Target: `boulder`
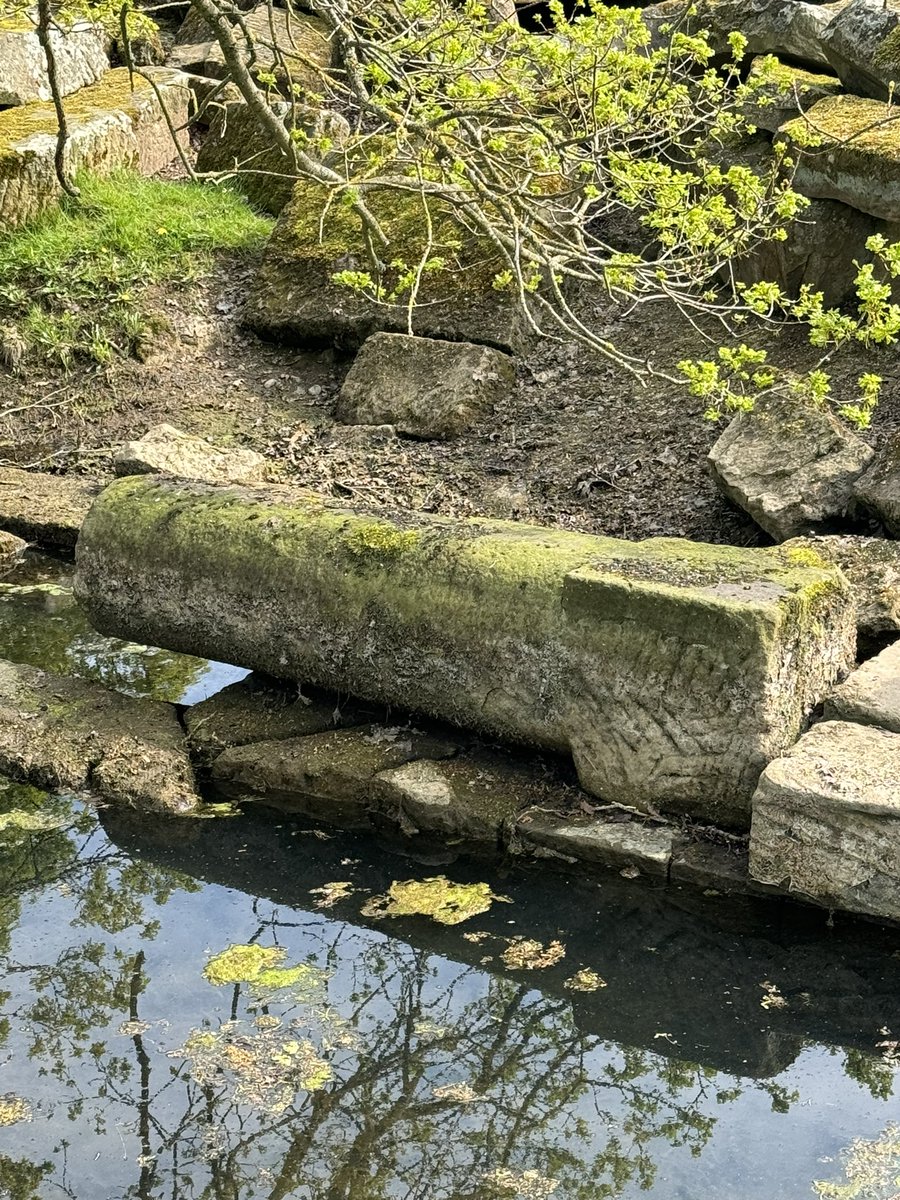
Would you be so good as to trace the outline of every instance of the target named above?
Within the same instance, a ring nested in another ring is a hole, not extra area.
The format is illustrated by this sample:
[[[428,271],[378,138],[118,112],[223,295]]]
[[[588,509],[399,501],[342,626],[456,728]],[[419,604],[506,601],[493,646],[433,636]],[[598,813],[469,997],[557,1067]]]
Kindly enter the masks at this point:
[[[135,76],[133,88],[127,68],[110,71],[97,83],[80,91],[65,101],[69,132],[64,161],[69,175],[84,170],[103,175],[122,169],[137,169],[152,176],[175,159],[177,151],[163,115],[162,104],[148,81]],[[56,117],[52,102],[38,102],[0,112],[0,227],[15,227],[31,220],[57,202],[61,191],[55,171]],[[154,69],[153,76],[176,127],[187,124],[191,94],[184,77],[164,69]],[[188,134],[186,128],[178,135],[187,146]]]
[[[234,174],[233,181],[255,206],[277,216],[287,203],[296,179],[293,169],[281,150],[267,140],[245,102],[241,100],[216,106],[205,138],[198,153],[196,166],[199,173]],[[350,133],[350,127],[345,117],[338,113],[277,101],[270,106],[289,130],[302,133],[305,139],[304,147],[309,154],[318,143],[323,149],[340,145]]]
[[[805,115],[785,124],[778,133],[777,139],[788,144],[790,152],[797,162],[793,183],[795,190],[814,198],[837,200],[863,212],[892,223],[900,220],[900,121],[885,121],[885,105],[880,101],[847,95],[828,97],[816,103]]]
[[[831,18],[821,35],[821,47],[834,70],[849,91],[881,99],[888,98],[893,82],[900,82],[900,0],[851,0]]]
[[[286,811],[298,812],[344,826],[368,825],[368,812],[374,805],[374,781],[379,774],[420,758],[446,758],[457,752],[455,744],[408,728],[371,725],[231,748],[218,756],[212,766],[213,784],[225,794],[244,800],[257,800]]]
[[[47,74],[44,50],[38,38],[34,21],[24,17],[4,20],[0,28],[0,107],[22,105],[37,101],[51,101],[52,95]],[[109,68],[105,45],[105,35],[102,25],[83,21],[72,24],[69,28],[52,28],[50,33],[60,94],[64,97],[98,81]]]
[[[666,877],[679,831],[672,826],[643,824],[638,821],[606,821],[601,818],[557,816],[551,813],[527,812],[516,825],[516,833],[523,848],[534,853],[550,850],[555,854],[571,860],[590,863],[618,869],[636,869],[643,874]]]
[[[339,271],[371,272],[372,266],[360,217],[347,206],[334,203],[331,191],[313,181],[299,180],[278,220],[251,288],[244,311],[244,322],[261,335],[314,347],[333,345],[356,351],[373,332],[410,333],[420,336],[490,345],[512,353],[527,345],[526,321],[513,294],[492,288],[493,280],[503,265],[493,248],[467,234],[462,237],[454,215],[435,202],[430,205],[434,243],[429,253],[446,258],[448,270],[426,274],[413,312],[405,302],[375,301],[332,278]],[[365,200],[390,242],[380,254],[383,263],[419,263],[428,242],[420,195],[386,188],[367,192]],[[379,281],[389,292],[398,285],[397,267],[386,266]]]
[[[854,493],[859,502],[880,520],[891,537],[900,539],[900,435],[895,435],[877,454],[867,469],[855,482]]]
[[[0,565],[7,566],[17,561],[23,554],[27,548],[27,542],[23,539],[5,531],[0,531]]]
[[[274,77],[276,88],[286,97],[300,102],[313,101],[323,92],[323,77],[333,65],[333,44],[328,25],[323,19],[306,13],[278,8],[263,2],[242,16],[242,26],[250,40],[245,45],[244,56],[254,76]],[[203,74],[223,79],[230,77],[219,42],[213,40]]]
[[[900,633],[900,546],[883,538],[848,535],[823,535],[792,539],[782,544],[783,551],[797,556],[797,561],[818,561],[804,557],[811,553],[838,566],[848,581],[856,603],[858,636],[867,643],[877,642],[887,635]]]
[[[28,471],[15,468],[0,468],[0,527],[30,542],[54,549],[73,551],[83,520],[102,485],[95,481],[73,476],[62,476]]]
[[[773,53],[817,66],[829,66],[828,60],[820,43],[821,36],[828,23],[846,0],[833,4],[806,3],[801,0],[700,0],[688,6],[683,0],[665,0],[644,8],[642,14],[651,31],[654,46],[666,45],[668,37],[660,28],[678,22],[679,29],[691,33],[706,30],[710,44],[717,54],[729,54],[728,37],[731,32],[740,31],[747,39],[747,53],[753,55]]]
[[[224,750],[253,743],[276,741],[302,737],[336,728],[371,722],[375,713],[336,695],[279,683],[263,676],[252,674],[245,679],[221,690],[207,699],[186,709],[183,718],[191,749],[202,762],[209,763]]]
[[[900,735],[871,727],[831,720],[813,727],[786,756],[768,764],[754,796],[750,846],[750,872],[754,879],[789,890],[821,905],[900,921]]]
[[[517,814],[526,805],[544,799],[547,791],[533,764],[513,763],[508,756],[483,751],[471,752],[441,761],[419,760],[379,773],[374,780],[373,795],[379,808],[407,834],[420,832],[497,848],[511,828]]]
[[[825,699],[825,719],[853,722],[874,726],[900,734],[900,642],[895,642],[856,670]]]
[[[367,339],[343,383],[337,407],[337,418],[345,423],[368,425],[391,424],[401,433],[420,438],[449,438],[460,435],[510,392],[515,382],[515,367],[509,357],[492,347],[463,342],[448,342],[400,334],[376,333]]]
[[[140,440],[125,443],[114,452],[113,463],[117,476],[163,473],[186,479],[203,480],[212,483],[255,483],[266,479],[267,461],[261,454],[246,448],[220,448],[198,436],[185,433],[168,424],[160,424],[149,429]]]
[[[175,706],[123,695],[86,680],[53,675],[30,666],[0,661],[0,772],[48,790],[91,789],[107,802],[179,814],[190,810],[200,803]]]
[[[840,94],[843,90],[840,81],[832,76],[815,73],[781,63],[772,56],[753,59],[746,84],[754,89],[753,98],[744,105],[742,110],[747,119],[759,128],[775,132],[786,122],[804,113],[818,101],[829,96]]]
[[[585,790],[636,807],[658,806],[736,825],[748,823],[750,797],[762,766],[794,741],[815,705],[852,663],[856,622],[846,583],[833,568],[799,566],[777,550],[747,550],[662,539],[639,543],[485,519],[466,520],[372,508],[352,509],[294,488],[224,489],[154,477],[117,480],[95,502],[79,540],[76,594],[99,631],[323,686],[531,745],[572,752]]]
[[[710,450],[709,463],[719,490],[745,511],[777,541],[822,529],[848,511],[853,499],[853,483],[872,457],[872,450],[826,407],[815,407],[796,397],[773,396],[759,402],[752,411],[737,414]]]

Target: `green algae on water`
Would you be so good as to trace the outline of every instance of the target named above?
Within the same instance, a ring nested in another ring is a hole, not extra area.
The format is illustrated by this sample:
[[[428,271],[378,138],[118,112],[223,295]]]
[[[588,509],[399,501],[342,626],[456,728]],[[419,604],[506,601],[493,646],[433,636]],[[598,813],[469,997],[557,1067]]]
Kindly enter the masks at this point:
[[[487,883],[459,884],[453,883],[444,876],[437,876],[418,881],[393,882],[386,895],[374,897],[362,909],[362,915],[375,918],[426,915],[439,923],[447,925],[459,924],[471,917],[488,911],[494,901],[510,902],[508,898],[493,893]]]

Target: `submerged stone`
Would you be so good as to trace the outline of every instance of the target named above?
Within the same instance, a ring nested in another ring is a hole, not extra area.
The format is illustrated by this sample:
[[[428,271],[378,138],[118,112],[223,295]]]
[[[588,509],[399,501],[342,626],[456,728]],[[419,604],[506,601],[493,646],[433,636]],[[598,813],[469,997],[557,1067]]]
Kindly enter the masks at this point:
[[[73,476],[52,475],[13,468],[0,468],[0,526],[27,541],[52,548],[71,551],[74,547],[83,521],[91,504],[103,485]]]
[[[857,669],[825,700],[825,718],[871,725],[900,734],[900,642],[895,642]]]
[[[140,439],[125,443],[114,453],[113,462],[115,473],[120,476],[140,474],[165,473],[188,479],[202,480],[212,483],[254,483],[264,481],[267,470],[267,460],[261,455],[247,448],[226,448],[215,446],[204,438],[184,432],[168,424],[163,423],[152,427]]]
[[[836,720],[814,726],[786,755],[767,766],[754,797],[750,847],[750,871],[753,878],[799,894],[822,905],[900,921],[900,735],[871,727]]]
[[[845,515],[853,503],[853,484],[873,456],[872,450],[828,409],[791,397],[773,397],[758,403],[754,410],[736,415],[710,450],[709,462],[714,478],[721,491],[778,541],[826,528],[829,523]]]
[[[191,810],[199,801],[181,728],[174,705],[122,695],[87,680],[50,675],[34,667],[0,661],[0,772],[50,791],[91,789],[108,802],[177,813]]]
[[[678,833],[672,826],[643,824],[635,821],[608,821],[601,818],[559,815],[551,813],[527,812],[517,824],[516,831],[521,843],[529,850],[549,850],[568,859],[619,869],[635,868],[644,874],[666,877]]]

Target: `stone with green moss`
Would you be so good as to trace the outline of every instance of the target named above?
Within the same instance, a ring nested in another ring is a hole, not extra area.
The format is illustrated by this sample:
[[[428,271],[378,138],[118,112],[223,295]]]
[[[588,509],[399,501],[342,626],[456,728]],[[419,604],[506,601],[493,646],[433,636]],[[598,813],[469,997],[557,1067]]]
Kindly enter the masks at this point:
[[[175,159],[177,150],[163,114],[162,104],[148,81],[137,76],[132,80],[126,68],[108,71],[100,81],[71,95],[63,101],[69,126],[64,163],[70,176],[82,171],[103,175],[129,167],[151,176]],[[0,111],[0,226],[11,228],[32,220],[57,202],[61,190],[54,167],[58,124],[52,102],[37,102]],[[172,70],[153,69],[153,77],[176,129],[186,125],[191,97],[185,78]],[[186,143],[187,131],[184,127],[178,138]]]
[[[786,142],[797,163],[794,184],[796,190],[810,197],[837,200],[872,216],[891,222],[900,221],[900,121],[885,119],[885,105],[877,100],[844,95],[826,98],[815,104],[805,115],[785,124],[776,136],[780,142]]]
[[[47,75],[45,54],[37,35],[35,22],[26,13],[0,21],[0,107],[52,100],[52,93]],[[49,34],[54,54],[59,92],[64,97],[98,81],[109,68],[103,27],[98,24],[81,21],[66,27],[54,27]]]
[[[746,83],[753,89],[753,96],[743,107],[744,114],[751,123],[761,129],[776,132],[781,125],[807,111],[813,104],[829,96],[840,94],[843,90],[840,81],[833,76],[808,71],[782,63],[773,56],[754,59]]]
[[[888,98],[893,83],[900,83],[900,3],[896,0],[851,0],[837,11],[822,33],[821,46],[829,62],[848,90],[855,93],[880,99]]]
[[[365,199],[389,243],[379,251],[379,266],[373,265],[360,216],[327,188],[310,180],[299,180],[281,214],[247,299],[244,321],[262,335],[312,346],[332,345],[355,350],[374,332],[410,333],[425,337],[486,344],[510,353],[522,348],[527,340],[525,320],[512,293],[494,290],[493,280],[505,265],[493,247],[464,232],[450,210],[434,200],[429,202],[432,239],[430,245],[422,197],[415,192],[387,188],[366,191]],[[426,273],[411,315],[406,291],[391,299],[400,283],[400,270],[383,264],[404,263],[412,267],[427,258],[443,260],[447,269]],[[367,274],[381,291],[378,299],[332,278],[338,273]]]
[[[152,810],[180,813],[193,809],[199,801],[180,723],[174,705],[125,696],[89,681],[52,675],[30,666],[0,661],[0,772],[49,791],[92,790],[106,801]]]
[[[313,493],[291,488],[226,489],[150,477],[117,481],[100,494],[84,524],[78,550],[77,594],[100,631],[310,682],[531,745],[573,754],[583,787],[604,799],[747,825],[750,797],[761,768],[797,738],[816,703],[852,660],[856,629],[846,581],[830,564],[797,564],[778,551],[750,550],[662,539],[636,543],[502,521],[452,518],[388,509],[349,509]]]

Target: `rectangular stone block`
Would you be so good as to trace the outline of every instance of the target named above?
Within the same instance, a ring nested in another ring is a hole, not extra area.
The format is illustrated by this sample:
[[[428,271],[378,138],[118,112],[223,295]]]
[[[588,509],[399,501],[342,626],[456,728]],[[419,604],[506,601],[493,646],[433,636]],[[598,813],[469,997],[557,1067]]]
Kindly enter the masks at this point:
[[[750,847],[750,871],[753,879],[789,890],[822,905],[900,921],[900,735],[872,727],[831,720],[813,727],[785,756],[769,764],[754,795]]]
[[[793,743],[825,691],[849,669],[855,643],[855,616],[845,580],[835,568],[776,550],[746,550],[661,539],[634,543],[500,521],[450,519],[406,511],[346,508],[309,492],[288,488],[220,488],[159,477],[121,479],[102,492],[84,523],[77,551],[77,593],[99,631],[321,685],[536,747],[572,752],[582,785],[596,796],[647,810],[658,808],[738,827],[749,825],[750,799],[763,766]]]
[[[0,30],[0,107],[52,100],[52,94],[47,74],[45,52],[40,43],[34,21],[27,14],[3,20]],[[50,29],[50,41],[54,54],[59,92],[64,97],[98,81],[110,67],[105,48],[105,34],[102,25],[88,22],[77,22],[67,29],[54,28]]]

